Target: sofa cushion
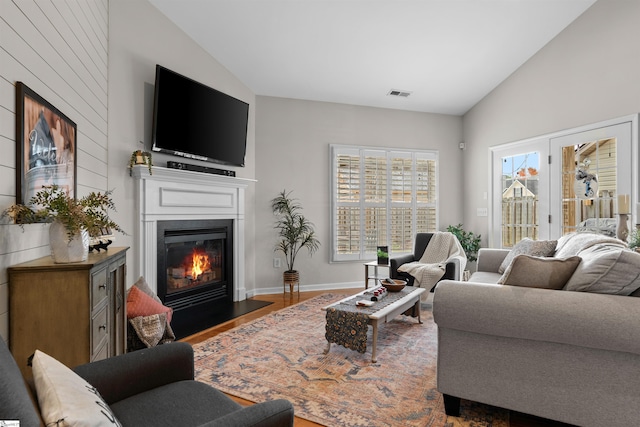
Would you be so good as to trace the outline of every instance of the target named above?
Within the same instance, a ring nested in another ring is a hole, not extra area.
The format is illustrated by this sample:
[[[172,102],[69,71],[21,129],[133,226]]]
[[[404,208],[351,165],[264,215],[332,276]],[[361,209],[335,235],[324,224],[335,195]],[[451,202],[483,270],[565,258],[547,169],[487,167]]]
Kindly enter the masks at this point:
[[[556,252],[554,256],[560,258],[566,258],[571,256],[580,255],[582,251],[598,244],[605,244],[622,248],[626,247],[625,243],[614,238],[599,234],[587,232],[578,233],[574,232],[565,235],[559,238],[557,242]]]
[[[526,255],[519,255],[515,257],[498,282],[498,284],[559,290],[564,287],[580,263],[581,258],[577,256],[562,259],[550,257],[538,257]]]
[[[218,418],[226,414],[240,410],[243,407],[218,390],[206,384],[195,381],[179,381],[145,391],[112,404],[112,409],[123,425],[138,426],[142,425],[157,426],[197,426]]]
[[[624,295],[629,295],[640,288],[640,254],[616,245],[598,244],[580,252],[582,261],[566,285],[564,290]]]
[[[481,271],[477,271],[473,273],[469,279],[469,282],[475,282],[491,284],[496,284],[501,277],[501,274],[494,272]]]
[[[555,252],[557,241],[555,240],[533,240],[529,238],[524,238],[513,247],[502,262],[498,270],[499,274],[503,274],[513,259],[518,255],[523,254],[542,257],[552,256]]]
[[[96,389],[66,366],[52,357],[36,349],[32,362],[34,382],[41,413],[45,425],[86,426],[108,426],[121,425],[115,417]]]

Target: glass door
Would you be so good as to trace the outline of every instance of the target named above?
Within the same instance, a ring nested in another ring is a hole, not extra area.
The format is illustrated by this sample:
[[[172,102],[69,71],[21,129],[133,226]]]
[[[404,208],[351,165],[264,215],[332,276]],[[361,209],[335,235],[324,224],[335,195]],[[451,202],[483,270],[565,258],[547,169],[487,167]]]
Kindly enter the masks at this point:
[[[552,235],[558,237],[572,232],[589,231],[616,237],[616,215],[618,211],[617,196],[630,197],[632,193],[632,151],[631,147],[632,131],[631,123],[627,122],[550,139],[552,158],[550,198],[558,203],[552,203],[551,218]]]

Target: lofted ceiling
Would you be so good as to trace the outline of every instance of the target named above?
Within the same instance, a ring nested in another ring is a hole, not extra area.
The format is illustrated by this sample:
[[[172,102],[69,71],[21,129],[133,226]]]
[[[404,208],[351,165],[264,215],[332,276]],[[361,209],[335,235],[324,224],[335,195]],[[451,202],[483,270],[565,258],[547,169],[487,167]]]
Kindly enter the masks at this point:
[[[596,0],[150,0],[150,2],[229,70],[257,95],[292,98],[455,115],[464,114],[593,4]],[[391,90],[409,92],[409,96],[389,96]]]

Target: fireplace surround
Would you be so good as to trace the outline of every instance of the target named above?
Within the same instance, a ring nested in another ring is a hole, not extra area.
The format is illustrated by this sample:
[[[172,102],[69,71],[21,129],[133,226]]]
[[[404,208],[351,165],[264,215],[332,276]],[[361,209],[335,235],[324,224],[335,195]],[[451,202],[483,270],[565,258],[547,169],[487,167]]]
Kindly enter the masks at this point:
[[[159,256],[164,249],[165,224],[181,222],[181,226],[169,233],[174,252],[182,251],[184,245],[195,247],[204,238],[191,239],[183,236],[190,230],[202,231],[202,235],[213,234],[213,240],[218,239],[221,227],[225,229],[225,243],[227,252],[223,265],[209,271],[206,286],[216,304],[225,301],[230,303],[246,300],[245,273],[245,200],[245,188],[254,180],[153,166],[153,175],[145,166],[135,165],[132,172],[135,182],[135,199],[138,224],[135,231],[135,246],[133,267],[136,277],[143,276],[165,303],[174,304],[176,313],[188,303],[175,303],[172,294],[179,295],[189,294],[194,281],[192,276],[180,270],[181,266],[170,266],[180,289],[168,293],[158,288],[162,280],[159,273],[166,270],[166,265],[159,265]],[[212,277],[220,273],[224,268],[225,278]],[[207,250],[215,252],[211,243]]]

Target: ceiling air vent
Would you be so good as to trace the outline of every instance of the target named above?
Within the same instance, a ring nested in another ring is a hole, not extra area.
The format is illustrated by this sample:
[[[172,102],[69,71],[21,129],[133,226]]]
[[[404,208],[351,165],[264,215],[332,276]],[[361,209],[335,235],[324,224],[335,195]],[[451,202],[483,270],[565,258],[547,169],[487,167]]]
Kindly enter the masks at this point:
[[[388,93],[389,96],[404,97],[410,97],[408,96],[412,93],[411,92],[392,89]]]

